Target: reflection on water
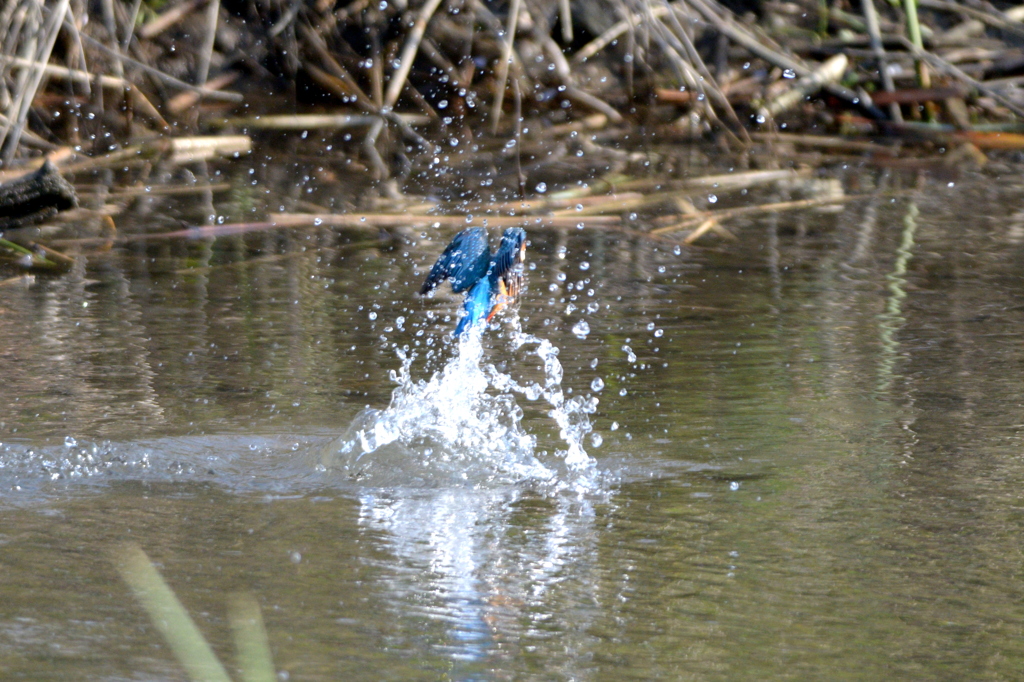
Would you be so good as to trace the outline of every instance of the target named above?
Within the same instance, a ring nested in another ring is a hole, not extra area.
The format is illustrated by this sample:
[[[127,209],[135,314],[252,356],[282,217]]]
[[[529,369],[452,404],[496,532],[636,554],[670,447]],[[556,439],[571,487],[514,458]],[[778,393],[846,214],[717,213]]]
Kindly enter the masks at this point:
[[[418,298],[413,293],[449,234],[308,229],[195,242],[140,244],[91,257],[87,268],[25,288],[6,288],[0,304],[0,515],[0,672],[29,679],[183,679],[177,666],[120,585],[102,550],[131,536],[153,557],[223,659],[230,660],[225,594],[252,591],[263,608],[276,665],[293,679],[830,679],[1014,679],[1024,662],[1021,562],[1024,396],[1017,368],[1023,360],[1024,285],[1019,173],[961,178],[952,186],[888,173],[848,172],[842,182],[878,196],[835,213],[775,215],[734,223],[741,242],[700,250],[598,229],[531,229],[529,288],[520,311],[468,348],[445,342],[458,297]]]
[[[374,492],[360,496],[359,525],[385,539],[391,558],[418,569],[395,577],[387,588],[395,594],[416,595],[424,616],[431,613],[449,628],[444,647],[457,667],[473,662],[491,666],[522,653],[517,632],[528,637],[544,631],[555,633],[561,627],[586,628],[585,616],[573,623],[563,622],[565,615],[553,612],[547,598],[566,581],[585,581],[594,574],[588,556],[594,548],[594,508],[587,499],[535,498],[516,490],[484,491],[457,489],[424,496]],[[396,618],[406,617],[404,605],[392,614]],[[564,644],[569,645],[573,638],[565,637]]]

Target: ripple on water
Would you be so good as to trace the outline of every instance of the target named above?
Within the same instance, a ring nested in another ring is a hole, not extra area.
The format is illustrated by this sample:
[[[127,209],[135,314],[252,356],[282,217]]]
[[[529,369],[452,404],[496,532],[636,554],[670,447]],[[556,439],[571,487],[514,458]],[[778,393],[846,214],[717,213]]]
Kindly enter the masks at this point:
[[[71,435],[53,444],[0,443],[0,488],[17,494],[15,503],[44,499],[71,486],[93,486],[119,480],[214,483],[236,491],[291,493],[318,487],[407,487],[411,488],[492,487],[528,482],[554,491],[593,492],[603,488],[603,478],[582,445],[587,437],[599,444],[590,421],[599,401],[592,394],[567,398],[562,389],[563,370],[554,344],[515,329],[509,338],[513,350],[524,348],[539,359],[544,376],[538,381],[518,380],[485,361],[480,333],[461,339],[444,368],[427,379],[414,379],[411,372],[414,356],[400,351],[401,367],[390,375],[396,387],[387,408],[362,410],[339,438],[326,435],[291,436],[205,435],[122,442],[84,442]],[[565,447],[551,455],[537,450],[537,437],[525,430],[517,394],[531,401],[542,399]]]

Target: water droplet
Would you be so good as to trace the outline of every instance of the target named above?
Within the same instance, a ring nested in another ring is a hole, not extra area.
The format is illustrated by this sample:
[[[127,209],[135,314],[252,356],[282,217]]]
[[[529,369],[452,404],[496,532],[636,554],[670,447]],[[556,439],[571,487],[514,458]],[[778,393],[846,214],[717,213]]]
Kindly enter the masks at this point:
[[[714,194],[709,194],[708,197],[708,202],[712,204],[713,204],[717,203],[718,199],[716,195]]]
[[[788,79],[792,79],[796,78],[796,72],[792,69],[785,69],[782,74],[783,78]]]
[[[376,320],[378,316],[376,312],[371,311],[368,315],[368,317],[371,321]]]
[[[729,485],[730,490],[733,491],[739,490],[741,484],[737,481],[732,481]]]
[[[579,266],[580,270],[584,271],[589,270],[590,266],[589,262],[585,261],[582,261]]]
[[[573,326],[572,331],[575,336],[580,339],[584,339],[589,334],[590,330],[590,325],[584,320],[582,320]]]
[[[632,364],[637,363],[637,357],[633,350],[627,345],[623,345],[621,349],[627,353],[627,361]]]
[[[77,442],[75,438],[68,435],[64,440],[65,447],[72,448],[77,446]]]
[[[605,383],[599,376],[591,382],[591,389],[596,392],[599,392],[604,389]]]
[[[541,182],[537,184],[536,189],[537,192],[542,194],[546,192],[547,191],[547,187],[546,183],[542,182]]]
[[[592,446],[596,448],[600,447],[603,443],[603,438],[598,432],[592,432],[591,435],[591,442]]]
[[[619,395],[622,396],[626,396],[628,392],[627,389],[623,388],[621,390],[620,388]]]

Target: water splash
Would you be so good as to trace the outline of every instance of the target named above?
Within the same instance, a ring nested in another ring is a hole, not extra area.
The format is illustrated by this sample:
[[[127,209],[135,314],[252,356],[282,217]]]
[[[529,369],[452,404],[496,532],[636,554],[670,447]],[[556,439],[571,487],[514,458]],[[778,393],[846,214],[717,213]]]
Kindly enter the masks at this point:
[[[588,416],[596,411],[599,400],[596,396],[578,396],[567,400],[561,385],[563,377],[563,369],[558,359],[559,349],[548,340],[524,333],[516,328],[511,337],[513,346],[517,349],[531,344],[536,346],[534,352],[543,362],[545,382],[543,387],[536,383],[521,385],[510,376],[497,371],[491,364],[487,368],[493,385],[500,390],[509,390],[520,393],[532,400],[542,396],[551,406],[548,416],[552,418],[559,427],[559,436],[568,446],[567,450],[556,452],[571,470],[580,470],[593,466],[593,462],[583,447],[583,440],[593,429]]]
[[[542,361],[543,381],[520,381],[485,361],[480,328],[460,339],[453,357],[427,380],[413,380],[411,369],[415,356],[400,350],[401,369],[391,372],[391,380],[397,384],[388,407],[382,410],[368,408],[359,415],[333,448],[321,457],[324,469],[340,470],[359,481],[380,485],[410,485],[441,486],[460,481],[471,484],[532,480],[564,487],[590,487],[596,466],[583,447],[583,440],[592,429],[588,415],[594,413],[599,399],[593,396],[566,398],[562,388],[563,370],[557,356],[559,351],[550,341],[522,333],[514,319],[508,337],[513,351],[525,348]],[[550,407],[547,415],[553,420],[566,447],[556,451],[553,458],[537,452],[537,438],[522,427],[523,411],[516,402],[516,393],[532,401],[543,398]]]

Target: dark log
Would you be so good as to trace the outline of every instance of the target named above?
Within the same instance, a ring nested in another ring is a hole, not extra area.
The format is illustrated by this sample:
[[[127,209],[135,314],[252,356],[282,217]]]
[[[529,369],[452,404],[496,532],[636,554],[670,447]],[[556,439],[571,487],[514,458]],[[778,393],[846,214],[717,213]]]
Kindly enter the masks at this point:
[[[77,195],[71,184],[62,177],[54,164],[47,159],[40,169],[32,173],[6,183],[0,184],[0,234],[6,230],[38,224],[53,218],[58,212],[78,207]]]

